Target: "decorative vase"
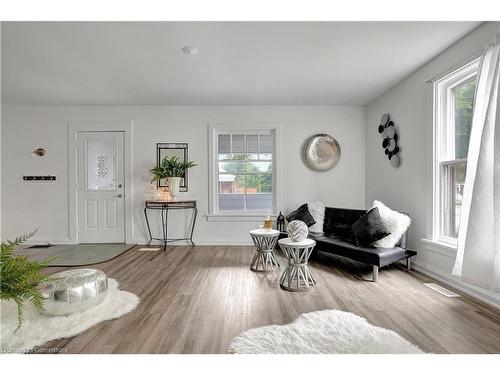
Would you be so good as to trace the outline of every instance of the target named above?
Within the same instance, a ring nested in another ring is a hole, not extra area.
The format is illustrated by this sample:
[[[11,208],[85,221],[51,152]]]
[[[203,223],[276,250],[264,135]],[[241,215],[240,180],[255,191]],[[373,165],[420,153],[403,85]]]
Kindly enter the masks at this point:
[[[292,220],[288,225],[286,231],[288,235],[289,238],[294,242],[299,242],[303,241],[307,238],[308,232],[308,228],[306,224],[302,221],[298,220]]]
[[[168,183],[170,191],[170,193],[173,199],[175,199],[179,194],[180,183],[181,177],[169,177],[168,179]]]
[[[267,213],[266,217],[264,221],[264,229],[268,230],[272,229],[272,221],[269,210]]]

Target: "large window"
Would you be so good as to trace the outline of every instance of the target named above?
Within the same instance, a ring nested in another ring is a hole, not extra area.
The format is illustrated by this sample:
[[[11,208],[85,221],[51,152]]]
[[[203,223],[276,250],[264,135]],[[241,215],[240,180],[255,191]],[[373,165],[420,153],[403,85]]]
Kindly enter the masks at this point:
[[[269,211],[274,214],[276,207],[276,141],[277,133],[275,127],[271,125],[256,125],[252,126],[248,125],[212,127],[212,179],[211,184],[212,192],[211,196],[212,214],[232,215],[236,214],[251,215],[257,215]]]
[[[460,215],[467,164],[467,155],[472,122],[473,104],[478,66],[478,61],[474,61],[440,79],[434,83],[434,106],[435,110],[434,129],[434,232],[435,240],[455,245],[460,222]]]

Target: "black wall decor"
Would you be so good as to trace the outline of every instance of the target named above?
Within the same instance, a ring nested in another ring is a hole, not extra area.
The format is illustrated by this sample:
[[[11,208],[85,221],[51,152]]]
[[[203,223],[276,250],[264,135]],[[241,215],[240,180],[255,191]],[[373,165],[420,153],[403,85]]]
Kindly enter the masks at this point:
[[[281,232],[284,232],[285,230],[285,218],[280,210],[279,216],[278,214],[276,222],[277,226],[276,229]]]
[[[396,128],[388,113],[382,115],[380,123],[378,127],[378,131],[382,138],[382,147],[390,162],[393,167],[399,167],[399,155],[400,149],[398,144],[399,136]]]

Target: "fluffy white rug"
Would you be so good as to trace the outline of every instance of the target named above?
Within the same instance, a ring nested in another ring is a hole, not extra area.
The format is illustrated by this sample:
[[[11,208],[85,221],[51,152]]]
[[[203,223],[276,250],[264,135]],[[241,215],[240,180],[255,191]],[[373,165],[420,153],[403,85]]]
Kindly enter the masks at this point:
[[[9,301],[1,301],[0,347],[3,353],[23,353],[52,340],[74,336],[101,322],[119,317],[128,313],[135,309],[140,300],[135,294],[117,289],[119,285],[117,281],[110,278],[108,282],[108,292],[102,303],[84,312],[67,316],[47,316],[40,313],[30,305],[26,305],[23,315],[24,320],[20,329],[16,333],[17,321],[17,309],[15,304]]]
[[[277,325],[266,326],[249,330],[234,338],[230,345],[229,352],[243,354],[402,354],[423,353],[421,350],[393,331],[371,325],[363,318],[351,313],[335,310],[326,310],[302,314],[296,320],[289,324],[281,326]]]

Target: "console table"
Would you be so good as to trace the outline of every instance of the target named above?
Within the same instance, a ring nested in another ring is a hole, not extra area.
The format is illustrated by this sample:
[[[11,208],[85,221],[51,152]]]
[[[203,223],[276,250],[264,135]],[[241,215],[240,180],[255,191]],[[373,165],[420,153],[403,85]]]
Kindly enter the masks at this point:
[[[183,240],[189,240],[194,248],[195,244],[192,240],[198,211],[197,206],[197,200],[186,200],[164,201],[155,201],[147,200],[145,202],[144,213],[150,239],[147,245],[149,245],[153,240],[157,240],[163,242],[163,248],[166,252],[166,243]],[[184,210],[187,209],[193,209],[193,215],[190,232],[190,236],[186,238],[168,238],[168,212],[171,210]],[[148,210],[160,210],[161,212],[162,229],[163,237],[161,238],[156,238],[152,237],[148,216]]]

